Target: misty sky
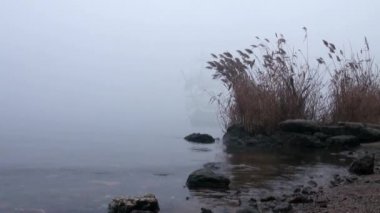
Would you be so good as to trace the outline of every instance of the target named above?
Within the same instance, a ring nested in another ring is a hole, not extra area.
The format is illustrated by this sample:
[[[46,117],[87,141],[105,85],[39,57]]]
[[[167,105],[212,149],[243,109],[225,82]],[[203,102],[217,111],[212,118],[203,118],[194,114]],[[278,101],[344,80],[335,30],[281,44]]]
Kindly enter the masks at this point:
[[[283,33],[293,45],[302,46],[303,33],[301,26],[308,26],[310,47],[313,56],[323,53],[322,38],[333,42],[340,47],[358,49],[366,35],[371,45],[373,55],[378,56],[380,52],[380,31],[378,27],[380,3],[370,0],[307,1],[303,0],[275,1],[241,0],[237,1],[217,0],[155,0],[115,0],[111,1],[89,0],[66,0],[62,1],[44,0],[0,0],[0,133],[18,132],[73,131],[80,129],[84,131],[95,131],[107,129],[126,131],[151,130],[162,128],[167,132],[176,127],[189,124],[190,109],[199,107],[207,111],[208,96],[203,90],[215,90],[213,82],[209,81],[211,73],[204,69],[209,53],[244,48],[253,43],[256,35],[272,38],[275,32]],[[215,113],[208,113],[211,120]]]

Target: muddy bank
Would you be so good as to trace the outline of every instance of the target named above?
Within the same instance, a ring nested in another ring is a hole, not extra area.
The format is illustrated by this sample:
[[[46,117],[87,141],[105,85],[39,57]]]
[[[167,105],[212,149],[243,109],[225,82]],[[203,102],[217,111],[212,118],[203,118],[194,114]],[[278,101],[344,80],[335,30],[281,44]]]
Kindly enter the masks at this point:
[[[358,176],[353,182],[339,185],[326,187],[321,193],[314,195],[314,200],[324,201],[326,204],[320,205],[316,202],[303,205],[297,207],[296,210],[302,212],[335,212],[339,213],[342,212],[376,213],[380,212],[380,151],[375,151],[369,154],[375,155],[375,163],[374,174]],[[371,150],[375,150],[380,148],[380,142],[368,145],[364,145],[364,148]]]
[[[313,196],[314,202],[295,206],[295,212],[324,212],[345,213],[349,212],[356,213],[376,213],[380,212],[380,174],[375,174],[371,175],[365,176],[359,178],[355,181],[353,183],[341,185],[332,188],[328,188],[320,193]]]

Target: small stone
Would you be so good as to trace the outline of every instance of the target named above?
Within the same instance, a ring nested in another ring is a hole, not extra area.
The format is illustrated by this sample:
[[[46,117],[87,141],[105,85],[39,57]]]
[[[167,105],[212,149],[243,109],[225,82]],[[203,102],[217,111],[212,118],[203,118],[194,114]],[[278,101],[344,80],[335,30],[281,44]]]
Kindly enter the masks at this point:
[[[318,186],[317,182],[316,182],[312,180],[311,180],[307,182],[309,183],[308,184],[313,187],[317,187]]]
[[[315,193],[312,189],[311,187],[306,187],[302,189],[301,193],[306,195],[310,195]]]
[[[213,213],[212,210],[205,208],[202,207],[201,209],[201,213]]]
[[[244,208],[239,209],[235,212],[238,213],[259,213],[259,211],[257,207],[246,207]]]
[[[276,206],[273,210],[273,213],[286,213],[291,211],[292,209],[292,208],[291,204],[287,203],[280,203],[280,204]]]
[[[328,201],[326,199],[320,198],[316,200],[316,202],[319,206],[323,208],[327,208]]]
[[[309,203],[314,201],[312,199],[307,197],[303,195],[296,195],[290,199],[289,202],[290,203],[296,203],[294,204],[301,203]]]
[[[260,201],[263,202],[267,202],[276,200],[277,199],[273,196],[266,196],[268,197],[261,198]]]
[[[139,197],[126,197],[114,198],[108,206],[108,213],[129,213],[133,211],[143,211],[151,213],[155,213],[159,212],[159,207],[158,202],[156,198],[153,194],[149,194]]]

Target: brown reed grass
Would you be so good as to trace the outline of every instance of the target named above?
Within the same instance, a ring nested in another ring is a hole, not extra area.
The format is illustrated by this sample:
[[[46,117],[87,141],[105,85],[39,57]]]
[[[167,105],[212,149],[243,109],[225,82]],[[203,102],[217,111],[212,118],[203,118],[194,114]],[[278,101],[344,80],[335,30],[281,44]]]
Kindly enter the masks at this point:
[[[308,47],[306,47],[306,54],[300,50],[296,51],[287,47],[285,36],[276,34],[276,39],[274,43],[267,39],[256,38],[258,42],[245,50],[238,50],[235,54],[227,52],[218,55],[212,54],[213,60],[208,62],[207,68],[214,71],[213,78],[221,80],[227,91],[227,100],[223,101],[220,94],[212,99],[218,102],[222,119],[226,126],[237,124],[241,125],[248,131],[252,133],[269,134],[275,130],[279,122],[288,119],[308,119],[326,122],[349,121],[370,122],[375,123],[380,122],[380,94],[379,69],[374,65],[374,61],[369,52],[369,47],[367,39],[365,39],[365,48],[358,54],[347,57],[342,50],[338,50],[334,44],[323,40],[323,44],[328,48],[329,64],[322,57],[317,59],[315,66],[310,66],[308,54]],[[321,70],[327,70],[330,75],[327,92],[323,92],[325,83],[320,76]],[[305,39],[307,42],[307,30],[305,27]]]

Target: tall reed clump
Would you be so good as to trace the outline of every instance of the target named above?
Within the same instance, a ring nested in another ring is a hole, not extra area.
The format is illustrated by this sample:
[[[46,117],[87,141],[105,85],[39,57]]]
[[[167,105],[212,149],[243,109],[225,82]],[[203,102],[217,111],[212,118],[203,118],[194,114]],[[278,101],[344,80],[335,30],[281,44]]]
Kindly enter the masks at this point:
[[[367,40],[365,37],[365,44],[363,49],[358,53],[347,56],[342,50],[337,50],[334,44],[323,40],[324,45],[328,48],[328,55],[332,65],[332,72],[327,65],[326,68],[329,70],[331,78],[329,86],[329,105],[327,114],[332,122],[343,121],[365,122],[376,123],[380,123],[380,72],[378,67],[374,64],[374,60],[370,53],[370,48]],[[324,60],[320,58],[318,63],[325,64]]]
[[[228,125],[235,124],[240,124],[248,131],[252,133],[261,133],[268,134],[272,132],[280,121],[299,118],[306,119],[319,119],[321,115],[321,79],[317,70],[310,67],[307,54],[305,55],[300,51],[289,50],[286,45],[286,41],[283,35],[276,35],[276,40],[273,44],[270,40],[257,38],[258,43],[244,50],[238,50],[236,55],[226,51],[218,55],[212,54],[214,60],[208,62],[208,69],[214,70],[213,79],[221,79],[228,92],[228,99],[223,109]]]

